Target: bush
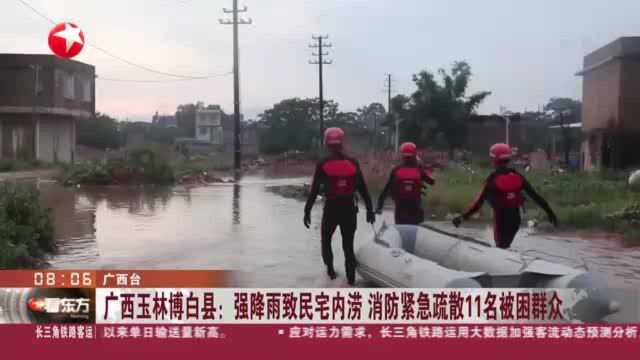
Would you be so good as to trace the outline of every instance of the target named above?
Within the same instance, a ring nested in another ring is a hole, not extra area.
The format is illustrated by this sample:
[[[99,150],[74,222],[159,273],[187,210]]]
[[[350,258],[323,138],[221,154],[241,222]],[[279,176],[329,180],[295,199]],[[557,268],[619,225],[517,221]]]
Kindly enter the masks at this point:
[[[640,246],[640,229],[637,228],[640,227],[640,222],[639,224],[638,222],[634,228],[630,228],[625,231],[624,230],[623,237],[624,243],[629,246]]]
[[[39,192],[34,184],[28,183],[20,183],[2,182],[0,186],[0,269],[35,266],[45,253],[55,249],[53,224],[50,211],[41,205],[39,197]]]
[[[104,185],[114,183],[137,183],[170,184],[174,182],[174,174],[166,155],[149,149],[136,149],[130,151],[123,156],[125,157],[111,158],[106,163],[96,160],[86,161],[64,167],[62,180],[67,185],[83,184]]]
[[[143,148],[131,150],[127,155],[126,166],[131,172],[145,183],[164,184],[171,184],[174,180],[174,175],[167,156],[158,151]]]
[[[112,182],[112,178],[107,167],[98,161],[86,161],[65,167],[62,177],[62,182],[66,185],[87,184],[104,185]]]

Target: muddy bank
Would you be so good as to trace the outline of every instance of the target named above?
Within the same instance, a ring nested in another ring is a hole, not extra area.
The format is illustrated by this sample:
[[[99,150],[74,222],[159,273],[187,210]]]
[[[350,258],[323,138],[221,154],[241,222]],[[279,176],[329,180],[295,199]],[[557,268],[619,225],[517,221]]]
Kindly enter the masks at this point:
[[[31,179],[52,180],[57,178],[62,171],[59,169],[41,169],[39,170],[26,171],[12,172],[0,172],[0,181],[28,180]]]
[[[308,184],[304,184],[300,185],[290,185],[270,186],[264,187],[267,191],[272,193],[277,194],[286,198],[292,198],[302,200],[306,199],[309,195],[311,186]]]

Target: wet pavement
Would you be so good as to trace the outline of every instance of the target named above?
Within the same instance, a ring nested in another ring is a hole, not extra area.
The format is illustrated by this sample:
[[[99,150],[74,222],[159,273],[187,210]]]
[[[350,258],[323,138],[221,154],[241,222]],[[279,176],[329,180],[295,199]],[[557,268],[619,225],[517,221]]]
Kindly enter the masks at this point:
[[[308,231],[302,224],[304,202],[299,199],[281,196],[269,188],[286,185],[299,185],[309,182],[309,178],[269,179],[246,177],[236,184],[224,184],[196,187],[98,187],[64,188],[53,182],[38,183],[48,205],[54,209],[59,252],[48,260],[54,268],[111,269],[222,269],[243,271],[236,286],[275,287],[346,287],[339,231],[334,236],[335,266],[341,276],[332,281],[327,279],[320,256],[320,225],[322,200],[318,199],[312,213],[312,228]],[[524,251],[554,261],[576,266],[586,265],[588,269],[605,277],[613,288],[638,289],[640,284],[640,249],[626,248],[615,241],[546,235],[540,236],[527,229],[522,229],[513,244],[513,250]],[[433,222],[438,226],[492,243],[492,232],[488,226],[465,227],[455,231],[447,222]],[[373,227],[364,221],[364,210],[360,203],[359,222],[355,247],[373,237]],[[386,212],[382,218],[392,223],[392,213]]]

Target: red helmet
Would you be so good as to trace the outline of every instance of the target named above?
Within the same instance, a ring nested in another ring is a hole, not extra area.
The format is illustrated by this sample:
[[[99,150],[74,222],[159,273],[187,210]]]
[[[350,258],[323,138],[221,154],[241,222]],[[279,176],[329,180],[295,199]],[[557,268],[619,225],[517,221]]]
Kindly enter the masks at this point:
[[[511,159],[513,154],[511,147],[509,145],[502,143],[499,143],[492,145],[489,151],[490,156],[494,164],[498,162]]]
[[[403,157],[416,157],[417,155],[417,149],[416,145],[412,142],[405,142],[401,144],[400,148],[400,152]]]
[[[340,128],[334,127],[326,129],[324,136],[324,147],[335,146],[339,146],[343,144],[344,140],[344,131]]]

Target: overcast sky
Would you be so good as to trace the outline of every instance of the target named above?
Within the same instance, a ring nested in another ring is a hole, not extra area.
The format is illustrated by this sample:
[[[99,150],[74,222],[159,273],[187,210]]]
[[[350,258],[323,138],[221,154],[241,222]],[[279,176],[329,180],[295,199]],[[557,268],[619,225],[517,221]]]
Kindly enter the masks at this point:
[[[330,52],[334,63],[325,69],[325,98],[336,100],[343,111],[351,111],[362,105],[377,101],[387,105],[384,90],[385,72],[394,74],[394,92],[409,94],[414,90],[411,75],[422,69],[435,70],[462,59],[469,61],[474,74],[470,90],[488,90],[494,92],[480,109],[481,113],[497,112],[502,105],[514,111],[535,109],[553,96],[581,98],[581,80],[573,74],[581,67],[583,55],[621,36],[640,35],[640,0],[597,1],[593,0],[457,0],[243,0],[250,10],[242,16],[253,18],[253,24],[241,26],[240,43],[242,110],[251,118],[285,97],[317,97],[318,85],[317,66],[308,65],[312,52],[308,47],[312,33],[329,34],[333,46]],[[157,70],[188,75],[218,74],[232,71],[232,26],[218,24],[218,18],[223,17],[222,8],[231,6],[232,0],[26,0],[55,21],[72,21],[83,29],[87,41],[131,61]],[[108,113],[120,119],[149,120],[153,112],[174,113],[178,104],[201,100],[208,104],[220,104],[226,112],[233,112],[233,90],[232,75],[203,80],[162,83],[119,83],[96,80],[97,111]],[[2,0],[0,15],[0,53],[49,53],[47,37],[52,25],[25,7],[17,0]],[[143,80],[168,79],[121,62],[86,46],[76,60],[95,65],[98,77]]]

